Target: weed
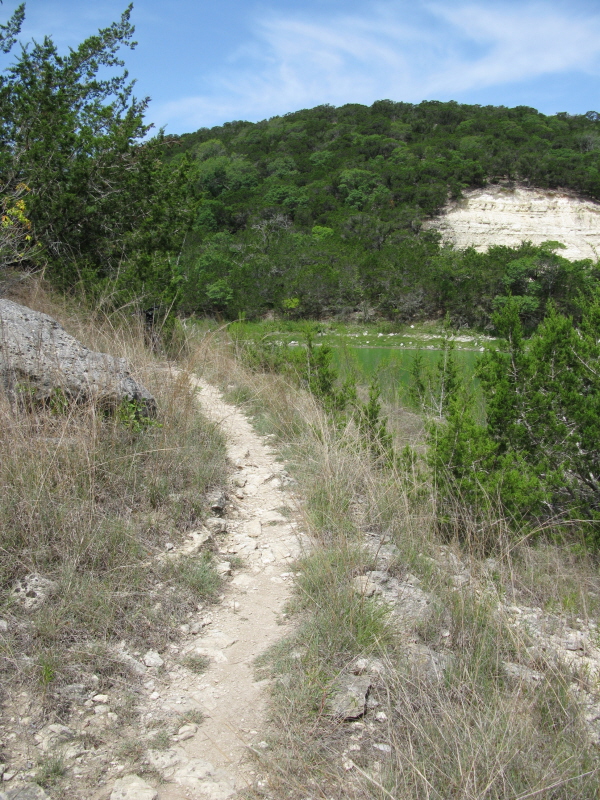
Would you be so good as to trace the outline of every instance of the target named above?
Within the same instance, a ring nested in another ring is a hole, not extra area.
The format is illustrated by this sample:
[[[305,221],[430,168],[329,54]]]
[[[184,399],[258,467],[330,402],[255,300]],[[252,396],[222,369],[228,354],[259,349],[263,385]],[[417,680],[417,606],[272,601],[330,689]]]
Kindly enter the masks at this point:
[[[160,427],[160,422],[150,417],[144,404],[138,401],[123,399],[117,408],[116,413],[116,418],[120,424],[129,429],[134,433],[139,433],[150,427]]]
[[[143,757],[146,749],[143,743],[136,739],[127,739],[118,746],[116,754],[119,759],[127,760],[132,763],[140,762]]]
[[[169,748],[171,744],[171,740],[170,735],[167,730],[161,730],[156,733],[148,742],[148,748],[156,750],[165,750]]]
[[[185,724],[194,724],[201,725],[205,720],[205,715],[198,709],[190,709],[181,715],[181,722]]]
[[[200,655],[190,655],[181,661],[183,667],[196,674],[201,674],[205,672],[210,665],[210,660],[208,657]]]
[[[70,405],[68,399],[63,390],[59,386],[53,390],[48,402],[48,406],[52,414],[59,415],[63,415],[67,413]]]
[[[51,683],[56,679],[56,670],[57,666],[55,657],[50,654],[41,654],[38,661],[39,677],[39,682],[45,691]]]
[[[163,772],[157,768],[145,763],[137,770],[140,777],[149,782],[160,786],[165,782],[165,778]]]
[[[47,789],[56,784],[66,773],[66,767],[63,761],[60,757],[53,756],[45,759],[39,764],[35,776],[35,782]]]
[[[171,561],[168,566],[166,572],[170,580],[191,590],[197,599],[215,599],[222,585],[222,579],[215,569],[213,554],[204,551],[200,556],[188,557],[180,557]]]

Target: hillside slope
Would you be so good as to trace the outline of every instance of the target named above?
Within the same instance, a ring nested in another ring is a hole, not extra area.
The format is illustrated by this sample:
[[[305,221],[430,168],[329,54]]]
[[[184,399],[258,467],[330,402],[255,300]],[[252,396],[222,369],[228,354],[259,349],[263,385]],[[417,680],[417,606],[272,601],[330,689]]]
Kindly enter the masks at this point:
[[[485,222],[486,203],[476,212],[471,199],[466,205],[483,218],[468,223],[464,236],[456,236],[456,249],[444,245],[431,222],[450,201],[458,210],[466,197],[498,196],[501,186],[518,183],[522,190],[536,188],[578,198],[587,225],[600,194],[600,122],[597,114],[544,116],[534,109],[468,106],[455,103],[424,102],[418,105],[380,101],[369,107],[353,104],[338,108],[323,106],[256,123],[236,122],[171,139],[169,159],[189,170],[189,188],[199,207],[179,262],[182,311],[220,314],[227,317],[256,316],[270,310],[298,317],[340,314],[362,309],[400,321],[449,314],[457,324],[488,326],[498,297],[521,292],[512,283],[513,263],[529,259],[528,275],[543,308],[549,298],[571,310],[568,302],[596,276],[592,262],[574,267],[541,243],[568,238],[567,258],[595,260],[593,247],[575,247],[571,214],[551,216],[546,208],[525,224],[519,208],[516,227],[506,240],[494,234],[471,243],[471,234]],[[546,285],[543,278],[549,271],[560,276]],[[494,246],[491,253],[477,252],[490,244]],[[522,240],[534,242],[534,246],[522,246]]]

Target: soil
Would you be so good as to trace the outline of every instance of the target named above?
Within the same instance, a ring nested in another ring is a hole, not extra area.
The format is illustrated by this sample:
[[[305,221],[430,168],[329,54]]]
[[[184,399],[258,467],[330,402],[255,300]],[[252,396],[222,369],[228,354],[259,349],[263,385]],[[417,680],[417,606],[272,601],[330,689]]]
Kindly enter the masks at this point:
[[[228,457],[235,467],[231,486],[227,537],[221,542],[221,557],[226,560],[230,553],[242,558],[247,566],[238,570],[228,586],[224,599],[213,613],[213,621],[205,633],[184,645],[184,652],[210,656],[208,672],[193,679],[187,671],[169,667],[171,680],[162,704],[175,711],[194,707],[207,715],[196,734],[179,746],[188,759],[206,761],[214,768],[212,774],[182,787],[180,782],[186,768],[172,773],[173,782],[159,787],[159,800],[179,800],[183,798],[228,797],[259,779],[248,757],[248,748],[265,747],[259,736],[265,715],[264,681],[256,679],[254,664],[256,657],[284,635],[284,609],[292,576],[290,564],[299,555],[302,536],[293,510],[293,499],[283,486],[287,476],[273,449],[257,434],[241,411],[223,400],[218,390],[204,381],[195,378],[199,401],[206,416],[218,423],[227,438]]]

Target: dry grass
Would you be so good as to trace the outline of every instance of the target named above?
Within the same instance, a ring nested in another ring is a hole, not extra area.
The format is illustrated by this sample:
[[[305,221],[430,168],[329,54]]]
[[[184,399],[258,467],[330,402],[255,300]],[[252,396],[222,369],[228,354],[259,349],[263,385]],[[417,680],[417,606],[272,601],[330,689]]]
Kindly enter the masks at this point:
[[[113,653],[112,646],[123,640],[131,651],[163,648],[176,634],[177,626],[201,599],[214,598],[221,584],[208,555],[198,558],[165,559],[165,544],[181,541],[189,530],[198,527],[206,512],[205,492],[223,484],[226,469],[224,445],[217,428],[200,416],[189,383],[146,349],[140,320],[127,314],[110,318],[84,313],[47,294],[38,283],[17,299],[60,320],[68,330],[92,348],[127,357],[136,375],[156,397],[159,409],[158,420],[149,425],[129,425],[123,418],[106,416],[92,406],[17,411],[0,399],[0,617],[8,622],[8,631],[0,633],[0,667],[4,692],[23,681],[39,693],[43,706],[59,684],[82,682],[93,673],[100,674],[102,685],[133,680],[126,667]],[[52,597],[37,608],[26,610],[11,594],[15,581],[35,573],[53,582]]]
[[[232,357],[223,334],[210,334],[198,342],[197,366],[247,408],[259,429],[274,436],[298,484],[299,508],[312,535],[313,549],[297,565],[296,593],[290,609],[297,617],[296,632],[265,657],[261,668],[273,677],[269,747],[256,756],[269,780],[253,797],[417,800],[527,800],[531,798],[586,800],[599,797],[598,778],[600,759],[582,724],[581,711],[569,689],[573,676],[559,663],[539,655],[533,664],[528,636],[509,627],[497,609],[500,601],[547,605],[559,594],[561,607],[573,613],[594,613],[589,590],[597,586],[597,566],[589,557],[547,544],[514,541],[502,520],[490,520],[482,531],[461,511],[460,532],[440,541],[434,495],[423,468],[412,465],[392,473],[371,464],[353,428],[333,429],[313,400],[278,376],[249,373]],[[353,579],[369,570],[386,548],[394,553],[385,568],[400,579],[412,572],[435,600],[430,620],[402,631],[384,605],[353,590]],[[338,722],[327,715],[327,700],[338,676],[349,669],[358,655],[378,659],[384,668],[372,683],[368,714],[355,722]],[[502,665],[505,660],[534,668],[544,676],[537,684],[511,679]],[[470,568],[472,583],[458,588],[452,580],[454,558]],[[435,673],[413,655],[429,646],[443,667]],[[414,441],[419,427],[410,416],[407,431],[397,439]],[[486,560],[495,537],[493,570]],[[402,415],[395,415],[395,427],[402,425]]]

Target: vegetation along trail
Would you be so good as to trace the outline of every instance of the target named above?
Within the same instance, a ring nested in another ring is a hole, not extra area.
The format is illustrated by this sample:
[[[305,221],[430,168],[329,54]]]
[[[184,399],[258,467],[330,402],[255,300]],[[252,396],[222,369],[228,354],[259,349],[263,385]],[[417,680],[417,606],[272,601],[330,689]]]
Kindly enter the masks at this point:
[[[157,765],[169,782],[160,787],[159,800],[180,800],[184,797],[224,800],[259,779],[247,758],[248,749],[265,747],[258,735],[264,716],[265,700],[261,681],[254,678],[254,658],[282,635],[281,623],[284,604],[289,595],[290,562],[298,556],[301,544],[298,522],[294,520],[284,486],[289,480],[283,466],[276,461],[275,453],[253,429],[241,411],[223,400],[218,390],[201,379],[193,378],[203,412],[221,427],[227,438],[228,457],[235,467],[226,506],[226,518],[208,520],[214,532],[227,528],[227,535],[219,539],[222,562],[220,568],[227,573],[232,558],[242,559],[245,567],[237,569],[221,604],[207,617],[201,635],[190,632],[182,648],[189,658],[211,659],[207,671],[190,682],[189,672],[173,673],[168,696],[155,698],[156,704],[179,712],[184,707],[201,711],[206,718],[196,731],[191,724],[173,749],[157,754]],[[213,509],[223,505],[224,497],[214,499]]]

